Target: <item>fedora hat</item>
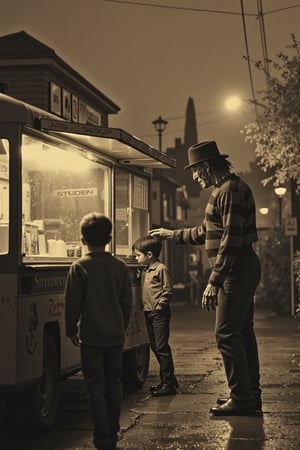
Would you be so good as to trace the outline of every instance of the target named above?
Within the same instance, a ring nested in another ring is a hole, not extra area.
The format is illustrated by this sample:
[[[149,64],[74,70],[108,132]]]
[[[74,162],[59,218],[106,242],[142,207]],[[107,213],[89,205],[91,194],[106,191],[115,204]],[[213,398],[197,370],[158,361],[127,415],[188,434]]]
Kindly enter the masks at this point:
[[[199,143],[195,144],[188,149],[188,156],[189,164],[183,168],[186,169],[190,169],[195,167],[201,163],[201,162],[220,157],[226,158],[230,155],[220,154],[219,150],[215,141],[207,141]]]

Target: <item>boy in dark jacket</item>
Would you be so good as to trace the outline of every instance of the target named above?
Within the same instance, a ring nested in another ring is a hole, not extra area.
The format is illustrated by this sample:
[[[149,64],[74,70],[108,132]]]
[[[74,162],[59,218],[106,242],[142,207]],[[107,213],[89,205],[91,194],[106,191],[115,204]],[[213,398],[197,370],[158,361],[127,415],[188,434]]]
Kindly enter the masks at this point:
[[[173,290],[172,281],[167,267],[158,260],[162,246],[161,240],[157,237],[149,235],[136,240],[133,247],[138,263],[146,267],[142,274],[141,282],[142,284],[142,300],[151,348],[156,357],[160,367],[160,377],[161,381],[158,386],[151,387],[151,395],[157,397],[171,395],[175,395],[178,384],[174,372],[174,367],[171,349],[168,342],[169,338],[169,329],[171,312],[169,304],[173,296]]]
[[[94,446],[100,450],[112,450],[116,448],[117,434],[120,428],[119,421],[121,411],[122,395],[121,378],[123,347],[126,329],[128,325],[132,301],[132,294],[128,271],[124,262],[114,257],[110,253],[105,251],[105,247],[111,240],[112,223],[110,219],[97,213],[92,213],[83,217],[81,224],[82,243],[88,247],[88,253],[73,263],[68,272],[65,290],[65,315],[66,333],[75,346],[80,346],[83,375],[86,383],[94,429]]]

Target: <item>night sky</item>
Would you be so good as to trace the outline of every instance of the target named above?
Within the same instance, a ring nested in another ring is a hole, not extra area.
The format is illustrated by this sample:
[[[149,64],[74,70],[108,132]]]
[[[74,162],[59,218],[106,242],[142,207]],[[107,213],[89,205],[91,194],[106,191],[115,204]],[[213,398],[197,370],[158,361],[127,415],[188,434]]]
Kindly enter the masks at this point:
[[[88,0],[27,0],[10,0],[1,7],[0,24],[1,36],[23,30],[52,48],[67,63],[93,84],[121,108],[121,112],[110,119],[110,126],[122,128],[158,148],[157,135],[151,122],[160,115],[169,121],[163,137],[163,147],[172,147],[176,137],[183,138],[185,108],[189,97],[194,99],[197,118],[198,140],[216,139],[222,153],[229,153],[236,170],[247,170],[249,161],[254,158],[254,149],[250,144],[246,144],[240,130],[255,118],[253,108],[246,101],[238,112],[230,114],[224,111],[223,104],[228,95],[238,95],[243,99],[250,99],[252,95],[247,61],[243,57],[246,51],[240,0],[142,0],[138,1]],[[290,34],[294,33],[299,41],[300,5],[296,0],[263,0],[263,7],[268,55],[274,59],[279,52],[290,53],[286,46],[291,43]],[[243,0],[249,57],[255,61],[263,58],[259,24],[257,17],[257,0]],[[265,88],[265,77],[252,66],[255,92]]]

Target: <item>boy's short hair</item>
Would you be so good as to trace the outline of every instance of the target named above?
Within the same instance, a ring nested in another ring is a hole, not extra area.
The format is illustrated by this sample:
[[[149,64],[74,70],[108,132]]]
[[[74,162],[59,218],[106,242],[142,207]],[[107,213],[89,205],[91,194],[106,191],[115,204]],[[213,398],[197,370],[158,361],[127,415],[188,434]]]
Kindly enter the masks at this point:
[[[112,229],[112,224],[111,220],[107,217],[96,212],[87,214],[83,217],[80,224],[81,233],[87,244],[91,246],[97,247],[104,246],[110,242],[111,235]]]
[[[155,257],[159,257],[162,247],[162,242],[160,238],[156,236],[148,235],[147,236],[141,237],[136,240],[133,245],[133,250],[138,250],[144,254],[145,254],[149,251],[151,251]]]

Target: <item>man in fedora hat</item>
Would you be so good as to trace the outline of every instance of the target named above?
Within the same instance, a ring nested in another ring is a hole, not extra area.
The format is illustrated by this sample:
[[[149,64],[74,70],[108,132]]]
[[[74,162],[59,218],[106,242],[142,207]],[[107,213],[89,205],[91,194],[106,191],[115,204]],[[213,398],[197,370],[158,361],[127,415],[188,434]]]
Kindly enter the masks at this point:
[[[256,225],[255,200],[249,187],[242,179],[232,172],[232,164],[227,160],[228,156],[220,153],[215,141],[205,141],[191,146],[188,150],[188,165],[184,168],[192,170],[194,180],[204,189],[214,186],[205,209],[205,218],[200,226],[175,230],[162,228],[151,230],[150,234],[157,235],[164,239],[171,239],[181,244],[204,244],[211,267],[211,272],[202,299],[202,307],[208,311],[216,309],[216,324],[215,331],[217,344],[222,356],[230,394],[228,398],[217,399],[217,405],[209,409],[212,416],[237,415],[249,415],[261,410],[261,394],[257,343],[253,326],[254,304],[254,294],[260,279],[261,271],[260,263],[252,244],[258,240]]]

